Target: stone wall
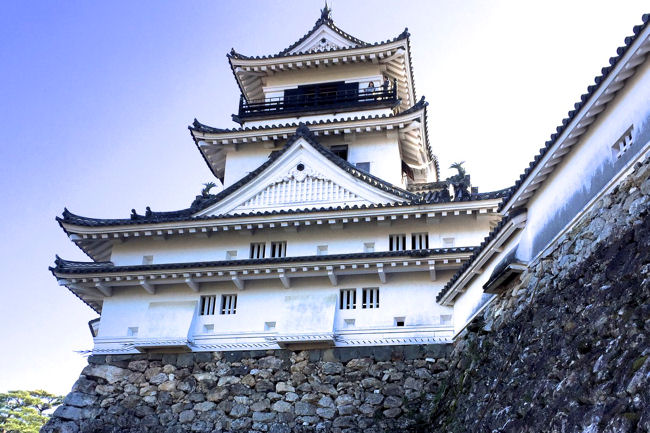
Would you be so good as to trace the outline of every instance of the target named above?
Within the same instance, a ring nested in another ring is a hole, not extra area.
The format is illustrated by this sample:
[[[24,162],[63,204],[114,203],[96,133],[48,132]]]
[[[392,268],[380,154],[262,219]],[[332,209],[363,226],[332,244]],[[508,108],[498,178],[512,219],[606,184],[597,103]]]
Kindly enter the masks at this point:
[[[239,431],[283,433],[308,431],[329,432],[570,432],[593,433],[620,432],[650,432],[650,167],[649,159],[616,189],[601,200],[558,244],[556,249],[522,275],[521,284],[510,287],[460,334],[453,346],[419,346],[318,350],[307,352],[273,351],[91,357],[74,389],[42,432],[126,432]]]
[[[450,344],[423,346],[392,346],[291,352],[286,350],[243,352],[90,356],[89,362],[62,406],[58,408],[50,421],[41,431],[49,433],[102,432],[224,432],[228,431],[281,433],[298,432],[374,432],[402,430],[416,424],[425,400],[435,395],[448,367],[446,358],[451,348]]]
[[[609,195],[603,198],[559,243],[555,250],[525,273],[520,287],[512,287],[496,299],[457,339],[450,360],[450,370],[435,399],[429,402],[428,419],[417,426],[419,431],[446,432],[650,432],[650,163],[648,160]]]

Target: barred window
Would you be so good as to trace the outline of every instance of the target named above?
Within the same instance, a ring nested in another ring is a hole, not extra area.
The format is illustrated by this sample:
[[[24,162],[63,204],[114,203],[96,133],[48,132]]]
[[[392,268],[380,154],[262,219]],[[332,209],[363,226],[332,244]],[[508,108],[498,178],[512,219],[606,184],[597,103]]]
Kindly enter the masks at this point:
[[[411,236],[411,241],[412,249],[428,249],[429,247],[429,242],[428,233],[413,233]]]
[[[251,243],[250,246],[250,258],[255,259],[260,259],[265,257],[265,244],[266,243],[263,242],[259,243]]]
[[[379,308],[379,288],[362,288],[362,309],[373,309]]]
[[[406,234],[390,234],[389,237],[389,251],[403,251],[407,249],[406,244]]]
[[[286,241],[282,241],[278,242],[271,242],[270,251],[270,256],[274,258],[281,257],[286,257],[286,248],[287,244]]]
[[[341,310],[348,309],[356,309],[356,289],[340,289],[340,301],[339,306]]]
[[[201,296],[200,303],[200,315],[214,315],[216,306],[216,295],[211,295],[209,296]]]
[[[229,294],[227,295],[221,295],[221,304],[220,315],[227,315],[236,314],[237,302],[237,294]]]

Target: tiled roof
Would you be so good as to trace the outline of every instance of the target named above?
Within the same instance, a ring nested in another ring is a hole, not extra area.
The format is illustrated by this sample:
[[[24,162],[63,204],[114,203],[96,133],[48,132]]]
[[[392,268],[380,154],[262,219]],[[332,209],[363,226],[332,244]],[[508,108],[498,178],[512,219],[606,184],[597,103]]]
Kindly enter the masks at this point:
[[[436,173],[436,178],[439,179],[440,172],[438,159],[432,150],[429,142],[428,131],[428,116],[427,109],[428,103],[423,95],[420,100],[406,110],[396,114],[385,114],[370,116],[359,116],[349,117],[342,119],[325,119],[312,122],[279,124],[238,128],[217,128],[203,124],[195,118],[192,124],[188,128],[194,137],[193,133],[196,132],[221,134],[226,133],[233,133],[251,131],[264,131],[285,128],[296,128],[302,124],[307,126],[335,124],[352,121],[358,121],[397,118],[409,115],[421,109],[424,109],[424,116],[425,142],[427,153],[431,161],[433,161]],[[204,155],[204,159],[210,168],[212,168]],[[199,143],[195,140],[197,147]]]
[[[336,254],[322,256],[318,255],[275,258],[228,260],[224,261],[189,262],[183,263],[157,264],[121,266],[115,266],[113,262],[86,262],[68,261],[57,256],[55,260],[55,266],[48,269],[54,274],[75,274],[121,272],[131,272],[180,269],[238,266],[307,262],[318,262],[344,260],[403,257],[429,257],[435,255],[466,253],[474,251],[477,247],[469,246],[467,247],[441,248],[399,251],[391,251],[367,253]]]
[[[231,128],[218,128],[206,125],[195,119],[188,129],[192,131],[208,133],[233,133],[251,131],[264,131],[285,128],[296,128],[302,124],[308,126],[334,124],[353,121],[375,120],[380,119],[397,118],[408,115],[428,106],[428,103],[423,96],[418,102],[408,109],[396,114],[383,114],[364,116],[357,116],[338,119],[325,119],[311,122],[307,122],[265,125],[249,127]]]
[[[335,48],[317,52],[323,52],[344,51],[354,49],[361,47],[370,47],[382,45],[408,38],[410,35],[407,28],[395,38],[389,40],[371,43],[364,42],[357,38],[348,34],[336,26],[331,18],[324,18],[321,16],[316,22],[312,29],[292,45],[276,54],[259,56],[247,56],[237,52],[232,48],[230,52],[227,56],[232,59],[251,60],[270,59],[284,57],[298,56],[315,52],[313,51],[291,53],[289,52],[298,46],[313,34],[323,24],[341,36],[357,44],[351,47]]]
[[[520,209],[510,214],[499,222],[499,224],[484,238],[479,247],[475,249],[472,255],[469,259],[454,275],[447,283],[437,296],[436,300],[438,303],[460,277],[470,266],[478,256],[496,236],[505,225],[516,216],[525,211],[525,209]]]
[[[600,75],[594,78],[595,84],[588,86],[587,93],[581,95],[580,100],[574,104],[574,110],[568,111],[568,117],[562,120],[561,124],[556,128],[556,132],[551,135],[550,140],[546,141],[545,146],[541,148],[539,154],[535,156],[528,166],[504,198],[499,207],[500,212],[508,202],[519,190],[531,173],[546,154],[554,145],[558,139],[580,110],[605,80],[635,40],[638,35],[646,28],[650,19],[650,14],[644,14],[642,18],[643,25],[638,25],[633,28],[633,35],[625,38],[625,45],[617,49],[617,56],[609,58],[609,66],[603,67]],[[490,233],[480,245],[480,249],[476,251],[468,261],[461,267],[438,295],[436,299],[438,302],[446,294],[453,285],[472,264],[475,259],[508,221],[520,213],[524,209],[519,209],[510,212],[508,216],[501,221]]]
[[[644,14],[642,18],[643,25],[634,26],[633,31],[633,35],[625,38],[625,44],[616,50],[617,55],[609,59],[609,66],[603,67],[601,71],[601,75],[595,77],[594,84],[587,87],[587,93],[581,95],[580,100],[574,104],[574,109],[568,112],[568,116],[562,120],[561,124],[556,127],[555,133],[551,134],[550,138],[540,150],[515,183],[511,193],[501,204],[499,211],[506,205],[512,196],[516,194],[519,189],[546,154],[554,145],[558,139],[580,110],[605,80],[635,40],[638,35],[646,28],[650,19],[650,14]]]

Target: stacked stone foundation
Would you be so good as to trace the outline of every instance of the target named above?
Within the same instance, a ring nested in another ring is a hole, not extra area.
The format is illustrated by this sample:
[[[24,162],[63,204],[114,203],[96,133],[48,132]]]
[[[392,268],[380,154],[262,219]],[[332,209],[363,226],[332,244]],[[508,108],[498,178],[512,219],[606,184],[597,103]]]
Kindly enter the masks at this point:
[[[446,358],[451,349],[451,345],[427,345],[423,346],[393,346],[316,350],[293,352],[287,350],[92,356],[72,390],[51,420],[41,431],[46,433],[103,432],[265,432],[278,433],[301,432],[376,432],[404,430],[417,425],[426,414],[420,412],[424,401],[434,398],[448,367]]]

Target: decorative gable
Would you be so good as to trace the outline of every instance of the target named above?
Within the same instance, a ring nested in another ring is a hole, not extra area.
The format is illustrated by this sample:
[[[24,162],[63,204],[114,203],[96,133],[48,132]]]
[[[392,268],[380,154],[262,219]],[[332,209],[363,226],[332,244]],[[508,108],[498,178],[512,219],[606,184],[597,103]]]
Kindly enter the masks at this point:
[[[315,207],[331,203],[350,203],[365,202],[361,197],[329,179],[324,175],[310,168],[305,168],[303,164],[303,170],[301,171],[294,167],[285,176],[280,176],[263,190],[236,208],[235,211],[241,212],[289,206],[293,207],[299,204],[309,207]]]
[[[291,50],[288,52],[291,54],[306,52],[312,52],[325,51],[333,49],[338,49],[354,47],[358,46],[358,44],[347,39],[333,30],[325,24],[323,24],[307,38]]]
[[[301,132],[299,127],[297,135],[290,139],[289,144],[276,156],[272,158],[239,184],[233,185],[232,190],[224,192],[219,201],[194,215],[205,216],[228,215],[245,213],[320,208],[389,204],[411,198],[411,194],[387,184],[367,174],[358,171],[348,163],[335,156],[312,139],[308,130]]]

